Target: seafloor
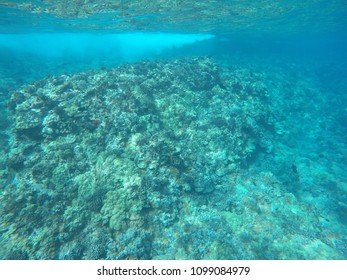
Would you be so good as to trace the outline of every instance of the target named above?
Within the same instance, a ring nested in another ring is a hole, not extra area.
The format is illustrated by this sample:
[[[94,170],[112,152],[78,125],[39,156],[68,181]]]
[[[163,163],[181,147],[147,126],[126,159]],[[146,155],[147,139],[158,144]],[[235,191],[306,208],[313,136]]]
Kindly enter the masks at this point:
[[[184,59],[148,61],[124,65],[113,69],[96,70],[50,77],[19,87],[7,81],[13,89],[8,97],[8,113],[1,111],[2,146],[1,155],[4,160],[0,165],[1,194],[0,255],[1,259],[347,259],[346,241],[347,203],[345,127],[343,123],[347,113],[341,104],[346,80],[333,81],[334,91],[327,84],[322,85],[316,72],[293,63],[243,67],[205,57],[192,57]]]

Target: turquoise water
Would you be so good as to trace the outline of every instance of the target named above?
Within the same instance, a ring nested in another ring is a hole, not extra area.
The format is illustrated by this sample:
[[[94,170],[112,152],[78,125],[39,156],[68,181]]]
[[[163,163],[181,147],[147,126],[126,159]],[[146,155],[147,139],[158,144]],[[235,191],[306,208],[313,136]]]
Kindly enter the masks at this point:
[[[0,259],[347,259],[347,110],[347,3],[343,1],[207,1],[101,1],[0,1]]]

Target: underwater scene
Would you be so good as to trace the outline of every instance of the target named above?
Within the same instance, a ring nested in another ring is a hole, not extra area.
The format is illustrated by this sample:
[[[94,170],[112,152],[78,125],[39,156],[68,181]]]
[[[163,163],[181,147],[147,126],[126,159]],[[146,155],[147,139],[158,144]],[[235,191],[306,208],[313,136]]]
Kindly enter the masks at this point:
[[[260,260],[347,260],[347,0],[259,0],[198,1],[194,0],[69,0],[14,1],[0,0],[0,259],[7,260],[161,260]]]

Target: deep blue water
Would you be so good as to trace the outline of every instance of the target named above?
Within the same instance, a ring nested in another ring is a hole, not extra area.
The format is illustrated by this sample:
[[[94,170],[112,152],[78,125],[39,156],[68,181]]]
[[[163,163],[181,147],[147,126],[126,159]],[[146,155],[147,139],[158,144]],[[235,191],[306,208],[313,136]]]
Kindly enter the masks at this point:
[[[197,1],[126,1],[48,1],[0,1],[0,189],[0,259],[347,259],[347,253],[347,50],[347,6],[345,1],[242,1],[219,1],[204,3]]]

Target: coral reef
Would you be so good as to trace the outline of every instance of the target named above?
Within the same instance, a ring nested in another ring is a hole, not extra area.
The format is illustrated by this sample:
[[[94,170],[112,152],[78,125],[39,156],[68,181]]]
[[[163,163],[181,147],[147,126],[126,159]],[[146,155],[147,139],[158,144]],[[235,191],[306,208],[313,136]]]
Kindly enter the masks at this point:
[[[263,73],[246,69],[222,67],[210,58],[198,57],[167,61],[143,62],[126,65],[110,70],[91,71],[78,74],[50,77],[25,86],[11,93],[9,108],[12,114],[12,135],[7,164],[8,185],[1,195],[1,231],[7,242],[1,241],[1,255],[6,259],[294,259],[344,258],[343,252],[338,252],[326,233],[325,221],[314,206],[300,202],[287,187],[270,172],[256,172],[251,163],[272,153],[279,147],[273,142],[285,132],[274,112]]]

